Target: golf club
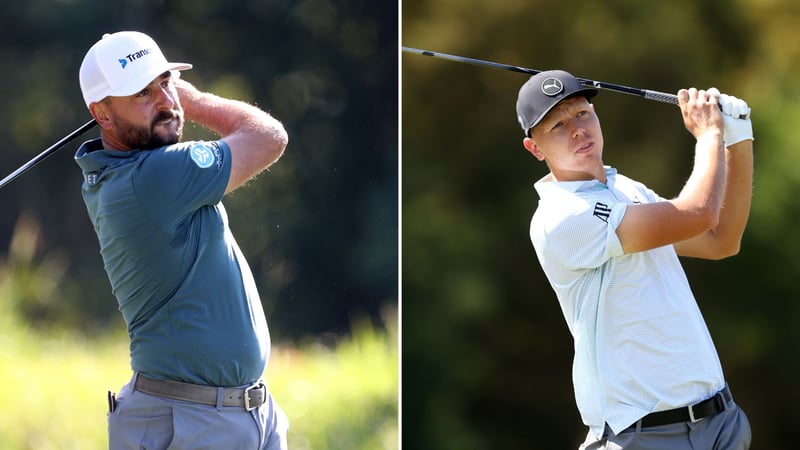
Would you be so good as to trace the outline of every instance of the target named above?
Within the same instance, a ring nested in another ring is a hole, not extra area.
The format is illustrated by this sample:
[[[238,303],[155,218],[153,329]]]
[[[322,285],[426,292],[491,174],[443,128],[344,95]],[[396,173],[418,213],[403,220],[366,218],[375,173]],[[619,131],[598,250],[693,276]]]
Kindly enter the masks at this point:
[[[635,88],[616,84],[597,81],[576,77],[580,84],[585,86],[634,95],[650,100],[677,105],[678,101],[677,95],[651,90]],[[500,69],[532,75],[535,75],[543,71],[510,65],[465,57],[402,46],[402,50],[405,52],[444,59],[464,63]],[[746,119],[746,116],[740,116],[741,119]]]
[[[0,189],[48,157],[80,135],[97,125],[96,121],[93,119],[60,140],[39,154],[22,166],[1,180],[0,181]]]

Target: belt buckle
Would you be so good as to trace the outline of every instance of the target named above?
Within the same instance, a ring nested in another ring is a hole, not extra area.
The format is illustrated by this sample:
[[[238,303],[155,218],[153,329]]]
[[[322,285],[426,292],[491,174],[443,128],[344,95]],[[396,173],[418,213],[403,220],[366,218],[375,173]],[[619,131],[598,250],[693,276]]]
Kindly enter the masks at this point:
[[[697,419],[695,416],[694,411],[694,405],[690,405],[689,404],[688,409],[690,421],[692,423],[700,422],[699,421],[703,419],[701,418]]]
[[[266,397],[266,389],[262,397],[261,403],[256,405],[251,405],[250,392],[256,389],[260,389],[266,387],[263,382],[259,381],[258,383],[252,385],[245,389],[243,394],[244,402],[244,407],[247,412],[251,411],[264,404]]]

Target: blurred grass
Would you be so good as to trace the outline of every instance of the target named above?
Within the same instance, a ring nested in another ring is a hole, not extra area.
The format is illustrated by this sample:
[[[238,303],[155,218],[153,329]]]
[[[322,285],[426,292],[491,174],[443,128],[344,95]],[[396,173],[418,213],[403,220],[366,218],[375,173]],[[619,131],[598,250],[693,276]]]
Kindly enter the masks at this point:
[[[280,346],[272,357],[266,374],[272,393],[290,418],[289,446],[293,450],[334,450],[339,449],[370,450],[398,448],[398,359],[396,326],[389,328],[388,332],[377,331],[368,320],[354,322],[351,328],[353,337],[340,341],[334,351],[317,343],[308,344],[300,351]],[[393,314],[386,322],[396,324],[396,318]]]
[[[131,376],[128,360],[127,335],[108,335],[91,339],[78,332],[34,330],[23,325],[9,309],[0,307],[0,408],[0,449],[77,449],[86,450],[107,448],[106,425],[106,390],[117,391]],[[387,316],[388,332],[365,321],[355,321],[351,337],[343,338],[329,348],[314,341],[298,347],[274,346],[267,374],[271,391],[290,419],[289,447],[295,450],[371,449],[398,449],[398,378],[396,316]]]

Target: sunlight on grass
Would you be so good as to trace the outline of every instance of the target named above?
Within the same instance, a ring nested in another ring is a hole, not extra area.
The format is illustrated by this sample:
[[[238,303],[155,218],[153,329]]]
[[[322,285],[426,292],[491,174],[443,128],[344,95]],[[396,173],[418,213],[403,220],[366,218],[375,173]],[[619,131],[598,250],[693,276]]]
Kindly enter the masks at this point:
[[[397,337],[377,332],[368,322],[361,322],[353,325],[354,338],[341,341],[334,352],[320,345],[311,345],[301,351],[282,348],[272,358],[267,375],[274,396],[286,411],[292,423],[289,436],[290,447],[294,450],[375,449],[396,449],[398,445],[398,382]]]
[[[54,335],[27,329],[7,313],[0,320],[0,410],[0,449],[77,449],[86,450],[107,448],[106,427],[106,391],[119,389],[131,376],[128,361],[127,337],[122,334],[88,341],[79,334],[61,333]],[[397,413],[398,376],[396,328],[392,326],[388,332],[378,331],[365,321],[353,325],[353,337],[341,340],[333,350],[317,344],[308,344],[299,349],[279,346],[274,347],[267,375],[271,390],[291,421],[289,445],[294,450],[363,449],[398,449]]]
[[[0,447],[6,449],[94,449],[107,448],[105,433],[106,390],[117,390],[116,383],[131,376],[126,358],[128,345],[121,338],[88,343],[75,335],[66,335],[45,337],[16,326],[3,326],[0,336],[0,346],[3,350],[0,359],[0,410],[4,411],[0,419]]]

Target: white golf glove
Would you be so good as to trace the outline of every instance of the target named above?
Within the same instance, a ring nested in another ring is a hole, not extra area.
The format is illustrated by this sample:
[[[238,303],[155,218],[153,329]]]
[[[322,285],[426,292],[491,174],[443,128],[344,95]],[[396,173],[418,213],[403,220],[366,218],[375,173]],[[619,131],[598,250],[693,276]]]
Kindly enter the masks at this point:
[[[750,117],[751,110],[746,102],[736,97],[725,94],[721,94],[718,89],[712,87],[706,92],[718,97],[718,102],[722,111],[724,124],[723,137],[726,147],[748,139],[753,140],[753,132]]]

